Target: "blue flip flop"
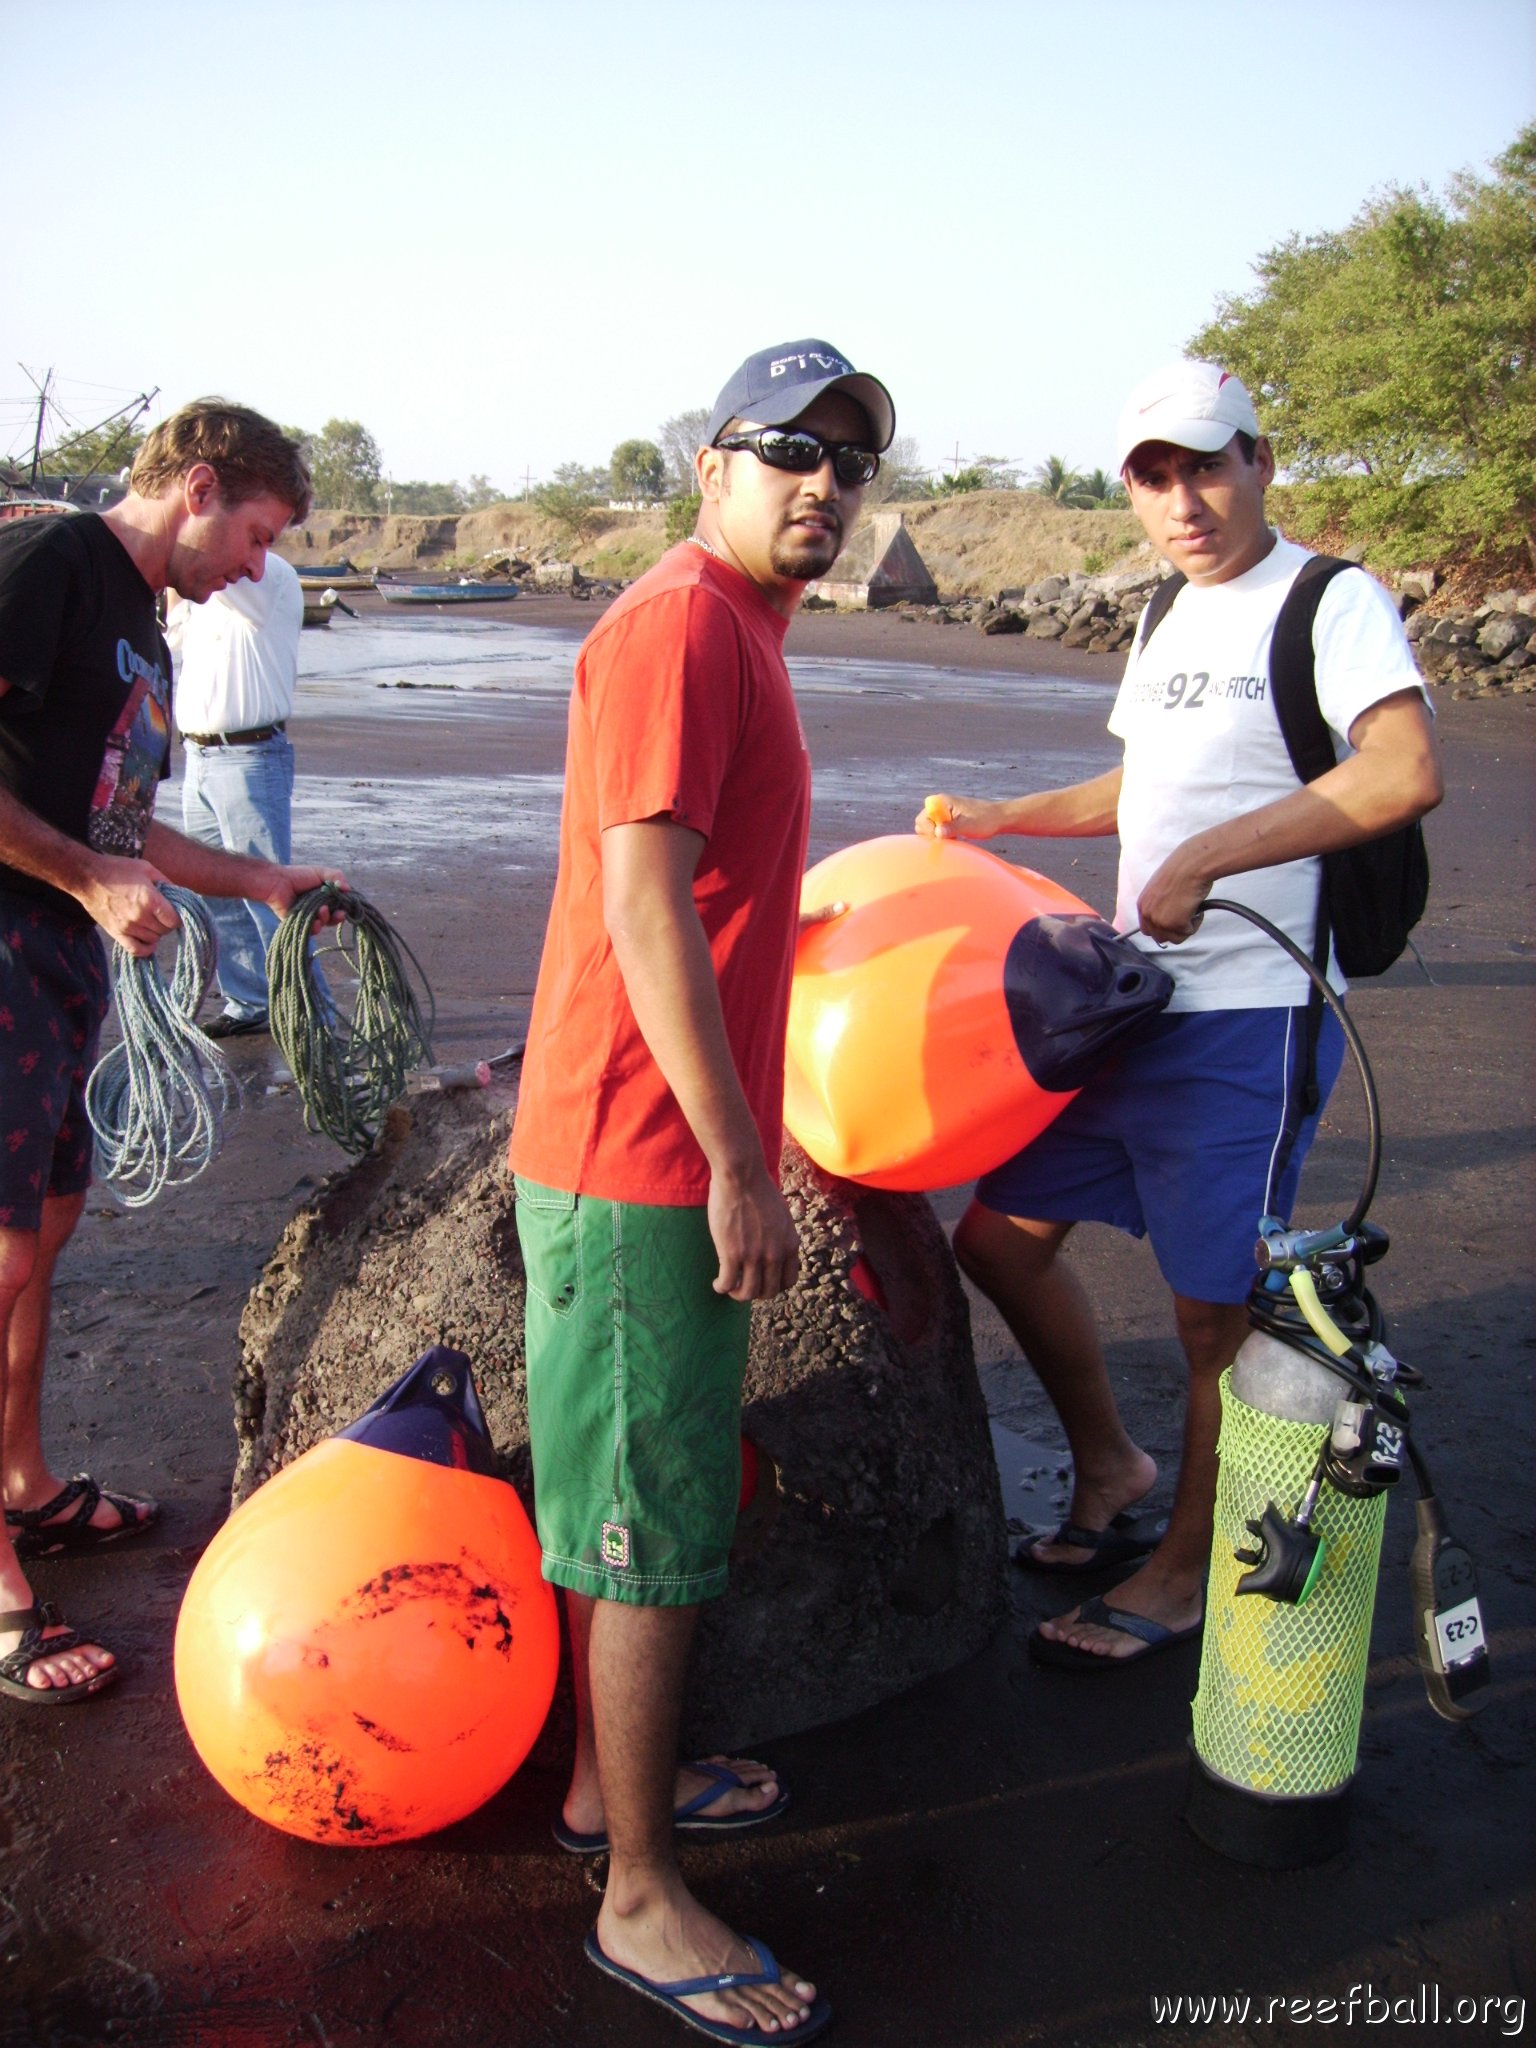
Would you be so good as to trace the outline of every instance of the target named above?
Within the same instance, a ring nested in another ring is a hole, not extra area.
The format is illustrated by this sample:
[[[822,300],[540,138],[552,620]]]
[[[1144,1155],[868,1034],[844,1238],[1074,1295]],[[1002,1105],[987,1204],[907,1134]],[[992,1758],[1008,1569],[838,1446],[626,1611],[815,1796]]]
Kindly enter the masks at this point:
[[[1203,1617],[1185,1628],[1176,1630],[1126,1610],[1108,1606],[1102,1597],[1095,1596],[1080,1605],[1077,1618],[1137,1638],[1146,1646],[1126,1657],[1105,1656],[1045,1637],[1037,1627],[1027,1639],[1028,1654],[1034,1662],[1053,1668],[1076,1671],[1112,1672],[1137,1667],[1149,1657],[1199,1638],[1205,1622]]]
[[[783,1973],[766,1945],[752,1937],[745,1937],[759,1968],[754,1972],[732,1972],[660,1983],[618,1965],[602,1951],[595,1928],[585,1937],[584,1950],[589,1960],[605,1974],[664,2007],[695,2030],[716,2041],[741,2044],[787,2043],[811,2040],[825,2030],[832,2017],[830,2002],[818,1995],[801,2022],[792,2027],[781,2026],[770,2035],[754,2023],[743,2027],[709,2019],[680,2003],[684,1997],[779,1982]]]
[[[674,1811],[674,1825],[679,1831],[698,1833],[735,1833],[776,1820],[789,1804],[789,1793],[781,1784],[777,1798],[764,1808],[739,1811],[721,1816],[707,1816],[700,1810],[718,1799],[724,1791],[745,1787],[745,1781],[728,1767],[709,1760],[688,1760],[682,1768],[707,1776],[712,1782]],[[572,1829],[558,1815],[551,1829],[558,1845],[569,1853],[583,1857],[607,1852],[610,1845],[605,1831],[582,1832]]]

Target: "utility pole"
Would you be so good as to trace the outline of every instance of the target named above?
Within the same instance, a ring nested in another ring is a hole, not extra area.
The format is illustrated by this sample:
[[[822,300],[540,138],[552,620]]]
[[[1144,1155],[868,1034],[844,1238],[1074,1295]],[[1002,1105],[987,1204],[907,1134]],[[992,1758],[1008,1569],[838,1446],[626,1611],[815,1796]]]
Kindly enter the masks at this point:
[[[531,470],[525,466],[524,479],[523,477],[524,487],[522,495],[524,503],[528,499],[531,486]]]

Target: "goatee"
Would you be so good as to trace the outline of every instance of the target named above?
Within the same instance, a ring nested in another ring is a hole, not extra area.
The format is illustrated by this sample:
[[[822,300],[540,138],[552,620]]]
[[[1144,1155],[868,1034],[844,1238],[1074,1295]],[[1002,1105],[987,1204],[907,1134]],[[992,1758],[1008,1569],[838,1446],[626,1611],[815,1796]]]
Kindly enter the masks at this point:
[[[775,537],[770,552],[770,565],[775,574],[790,580],[809,581],[824,574],[832,565],[841,549],[843,541],[841,522],[831,529],[809,529],[788,522]]]

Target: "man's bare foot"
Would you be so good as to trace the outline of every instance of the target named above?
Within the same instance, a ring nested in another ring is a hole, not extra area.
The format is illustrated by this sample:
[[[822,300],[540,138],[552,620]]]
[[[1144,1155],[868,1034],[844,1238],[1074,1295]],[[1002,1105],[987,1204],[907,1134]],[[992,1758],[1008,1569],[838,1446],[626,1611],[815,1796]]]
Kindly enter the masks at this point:
[[[627,1883],[624,1873],[612,1873],[595,1929],[601,1951],[610,1961],[656,1985],[735,1973],[756,1974],[760,1967],[752,1947],[695,1899],[674,1870],[658,1881],[648,1876],[637,1889]],[[816,1997],[815,1985],[788,1970],[782,1970],[777,1983],[688,1995],[678,2001],[705,2018],[740,2027],[755,2027],[766,2035],[792,2038],[809,2014]]]
[[[1203,1587],[1200,1575],[1173,1574],[1153,1563],[1114,1587],[1112,1597],[1104,1598],[1106,1608],[1139,1616],[1175,1633],[1188,1630],[1200,1622],[1203,1609]],[[1114,1659],[1134,1658],[1146,1654],[1147,1643],[1130,1632],[1080,1620],[1080,1607],[1070,1613],[1041,1623],[1038,1632],[1042,1638],[1094,1655]]]
[[[1140,1502],[1157,1482],[1158,1468],[1151,1456],[1132,1445],[1129,1455],[1111,1468],[1091,1475],[1075,1469],[1073,1491],[1066,1521],[1087,1530],[1100,1531],[1107,1529],[1115,1516]],[[1091,1568],[1097,1554],[1089,1548],[1040,1539],[1023,1547],[1029,1560],[1038,1565]]]
[[[742,1781],[739,1785],[723,1785],[718,1794],[693,1812],[694,1820],[722,1820],[734,1815],[759,1814],[779,1801],[780,1785],[774,1769],[755,1760],[717,1756],[701,1760],[721,1767]],[[605,1813],[595,1772],[589,1783],[572,1784],[561,1812],[566,1829],[583,1836],[602,1834],[605,1826]],[[712,1781],[711,1775],[686,1763],[678,1766],[674,1792],[674,1810],[680,1810],[707,1789]]]

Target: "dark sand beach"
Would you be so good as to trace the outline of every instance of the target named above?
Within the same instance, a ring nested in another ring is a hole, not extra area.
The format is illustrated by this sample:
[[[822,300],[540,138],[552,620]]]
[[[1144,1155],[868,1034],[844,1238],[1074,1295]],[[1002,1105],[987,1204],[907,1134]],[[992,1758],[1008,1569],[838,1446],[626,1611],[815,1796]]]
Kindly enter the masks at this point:
[[[1071,1604],[1071,1589],[1014,1572],[1012,1617],[981,1657],[862,1717],[770,1746],[794,1796],[784,1823],[755,1839],[685,1848],[685,1866],[713,1905],[827,1990],[847,2048],[1306,2041],[1322,2013],[1288,2002],[1340,2000],[1323,2039],[1396,2039],[1368,1996],[1480,2040],[1531,2027],[1536,1607],[1532,1566],[1532,794],[1536,731],[1529,702],[1438,700],[1449,796],[1428,826],[1436,885],[1419,941],[1433,984],[1410,960],[1352,998],[1381,1089],[1386,1159],[1374,1214],[1394,1238],[1377,1283],[1395,1349],[1430,1381],[1416,1408],[1450,1522],[1477,1557],[1495,1667],[1494,1704],[1461,1728],[1434,1718],[1412,1657],[1406,1568],[1412,1508],[1392,1504],[1372,1652],[1350,1849],[1307,1873],[1267,1873],[1222,1861],[1181,1820],[1196,1651],[1184,1648],[1133,1673],[1085,1678],[1033,1668],[1023,1646],[1034,1621]],[[233,1453],[230,1390],[241,1306],[290,1212],[342,1159],[304,1127],[268,1040],[231,1044],[250,1099],[222,1157],[198,1184],[129,1214],[98,1190],[60,1271],[46,1418],[55,1461],[166,1501],[163,1525],[120,1553],[35,1567],[34,1587],[119,1651],[125,1677],[99,1701],[60,1715],[0,1704],[0,2048],[359,2048],[650,2048],[687,2039],[675,2021],[598,1977],[580,1953],[597,1895],[548,1834],[563,1780],[528,1766],[478,1815],[440,1836],[396,1849],[326,1850],[279,1835],[243,1813],[208,1777],[182,1732],[171,1677],[171,1639],[186,1578],[226,1512]],[[359,694],[334,711],[302,693],[296,722],[302,854],[335,856],[420,955],[440,1001],[440,1059],[472,1062],[519,1038],[537,966],[554,857],[565,706],[555,687],[523,692]],[[893,617],[800,619],[789,638],[817,779],[812,853],[908,824],[929,788],[1000,793],[1109,766],[1108,712],[1117,661]],[[1113,1372],[1132,1429],[1173,1478],[1182,1378],[1150,1252],[1106,1232],[1081,1232],[1077,1263],[1104,1312]],[[1358,1090],[1346,1072],[1304,1183],[1298,1216],[1328,1222],[1347,1208],[1364,1153]],[[1060,1443],[1051,1415],[994,1317],[975,1315],[975,1345],[993,1415],[1034,1442]],[[1112,843],[1036,843],[1027,858],[1102,908],[1112,904]],[[511,624],[574,636],[593,609],[553,597],[496,609]],[[1153,2001],[1191,1995],[1235,2003],[1158,2020]],[[1054,1480],[1008,1511],[1051,1519]],[[1458,2000],[1500,2005],[1458,2027]],[[337,843],[307,836],[323,816]]]

